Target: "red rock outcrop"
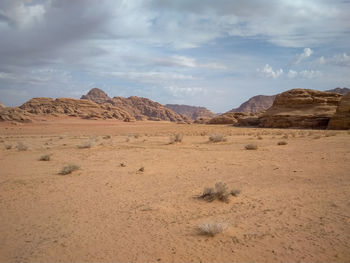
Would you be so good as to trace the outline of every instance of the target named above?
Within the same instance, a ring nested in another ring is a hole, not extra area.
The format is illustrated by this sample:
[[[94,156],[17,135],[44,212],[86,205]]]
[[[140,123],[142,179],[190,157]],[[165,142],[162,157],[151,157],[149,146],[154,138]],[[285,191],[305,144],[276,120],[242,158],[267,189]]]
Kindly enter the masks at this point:
[[[342,88],[338,87],[330,90],[326,90],[326,92],[330,92],[337,93],[344,95],[348,93],[349,91],[350,93],[350,89],[345,87]]]
[[[33,116],[29,113],[17,107],[0,107],[0,121],[6,121],[25,122],[32,122],[32,118]]]
[[[250,115],[249,114],[238,112],[228,112],[223,114],[222,114],[211,119],[206,123],[209,124],[236,124],[240,118],[246,117]]]
[[[350,129],[350,92],[347,93],[347,94],[342,97],[339,104],[333,117],[332,116],[328,125],[328,129]]]
[[[326,128],[330,119],[334,114],[342,96],[341,94],[305,89],[294,89],[282,93],[276,96],[272,107],[267,110],[259,119],[260,122],[259,127],[288,128]]]
[[[210,119],[216,117],[216,114],[212,112],[204,107],[199,107],[186,105],[172,104],[167,104],[164,106],[170,109],[179,114],[187,116],[193,120],[195,121],[199,119]]]

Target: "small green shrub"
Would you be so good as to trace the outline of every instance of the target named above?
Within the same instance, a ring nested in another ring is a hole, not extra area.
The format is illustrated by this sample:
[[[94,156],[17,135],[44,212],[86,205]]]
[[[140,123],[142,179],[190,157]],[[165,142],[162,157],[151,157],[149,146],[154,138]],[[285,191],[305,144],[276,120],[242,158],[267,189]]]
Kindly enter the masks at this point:
[[[58,173],[61,175],[66,175],[72,173],[74,171],[78,170],[80,167],[74,164],[69,164],[71,165],[68,165],[62,168],[62,170]]]

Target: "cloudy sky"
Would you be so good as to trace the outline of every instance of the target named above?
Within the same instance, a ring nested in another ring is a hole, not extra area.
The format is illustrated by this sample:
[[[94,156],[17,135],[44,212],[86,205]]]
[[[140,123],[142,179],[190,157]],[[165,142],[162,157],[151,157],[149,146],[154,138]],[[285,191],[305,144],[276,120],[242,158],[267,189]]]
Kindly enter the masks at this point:
[[[174,103],[205,106],[216,112],[223,112],[237,106],[250,97],[259,94],[271,95],[293,88],[331,89],[337,87],[350,87],[350,0],[344,0],[119,0],[0,0],[0,101],[7,106],[19,105],[33,97],[79,97],[93,87],[102,88],[109,96],[144,96],[163,104]]]

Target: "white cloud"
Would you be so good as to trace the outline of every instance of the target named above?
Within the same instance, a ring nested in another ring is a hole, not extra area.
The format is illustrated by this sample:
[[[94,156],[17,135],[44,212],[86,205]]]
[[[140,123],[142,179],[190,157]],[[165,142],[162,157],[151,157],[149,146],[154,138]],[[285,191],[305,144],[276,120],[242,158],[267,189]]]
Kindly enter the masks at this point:
[[[257,70],[260,74],[263,77],[276,79],[282,75],[283,73],[283,69],[273,70],[273,68],[267,64],[266,64],[264,68],[263,69],[259,69],[259,67]]]
[[[304,48],[303,52],[301,54],[297,55],[295,59],[291,64],[295,65],[298,64],[309,57],[313,54],[313,50],[309,48]]]
[[[298,74],[299,73],[293,70],[289,70],[287,75],[289,79],[290,78],[294,78],[297,77]]]
[[[317,71],[311,70],[304,70],[300,72],[299,71],[299,75],[303,78],[311,79],[321,77],[322,75],[322,73],[321,72],[316,70]]]
[[[167,86],[163,88],[167,89],[166,90],[170,91],[171,94],[176,97],[187,96],[191,95],[191,96],[195,95],[199,93],[203,93],[204,91],[204,89],[199,87],[185,87],[171,86]]]

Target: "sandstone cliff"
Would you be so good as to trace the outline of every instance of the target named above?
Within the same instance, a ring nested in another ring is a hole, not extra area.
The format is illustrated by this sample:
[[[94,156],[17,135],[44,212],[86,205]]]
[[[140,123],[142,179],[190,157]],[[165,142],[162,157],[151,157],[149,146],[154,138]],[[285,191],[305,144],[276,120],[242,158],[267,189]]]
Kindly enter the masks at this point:
[[[81,99],[91,100],[92,101],[96,103],[101,104],[105,103],[111,100],[111,99],[105,92],[100,89],[96,88],[92,88],[87,94],[82,96]]]
[[[350,92],[349,92],[341,98],[339,105],[337,108],[336,112],[333,117],[331,117],[328,127],[330,129],[350,129]]]
[[[304,89],[294,89],[282,93],[276,96],[272,107],[267,110],[259,119],[260,123],[260,127],[285,128],[293,127],[294,128],[326,128],[330,119],[334,114],[338,105],[342,95],[335,93]]]
[[[31,122],[32,120],[32,115],[29,113],[17,107],[0,107],[0,121],[6,121],[25,122]]]

